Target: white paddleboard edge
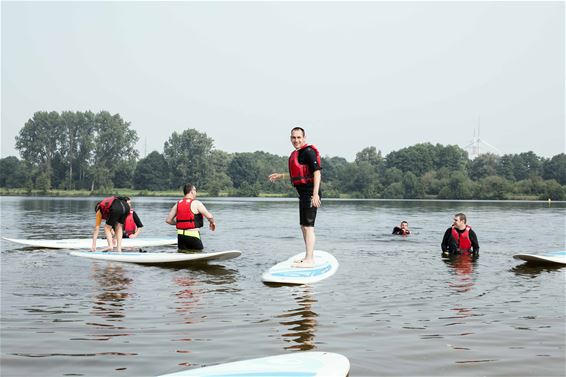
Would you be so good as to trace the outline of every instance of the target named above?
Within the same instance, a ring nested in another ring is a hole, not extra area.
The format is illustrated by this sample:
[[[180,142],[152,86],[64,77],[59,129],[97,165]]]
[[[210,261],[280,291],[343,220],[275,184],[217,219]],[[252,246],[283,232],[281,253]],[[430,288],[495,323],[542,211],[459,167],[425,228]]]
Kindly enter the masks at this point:
[[[306,375],[314,377],[345,377],[349,373],[350,365],[349,359],[340,354],[327,352],[323,352],[305,351],[306,352],[295,352],[288,354],[258,358],[221,364],[200,368],[195,368],[168,374],[161,375],[158,377],[172,377],[199,376],[203,377],[222,376],[297,376],[302,376]]]

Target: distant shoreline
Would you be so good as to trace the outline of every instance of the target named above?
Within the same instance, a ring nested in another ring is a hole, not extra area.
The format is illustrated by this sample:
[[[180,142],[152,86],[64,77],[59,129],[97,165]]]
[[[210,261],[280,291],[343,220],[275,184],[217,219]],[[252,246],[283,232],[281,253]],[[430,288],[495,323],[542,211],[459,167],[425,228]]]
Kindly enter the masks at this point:
[[[101,192],[85,190],[50,190],[46,191],[38,190],[28,190],[21,188],[8,189],[6,188],[0,188],[0,196],[18,196],[41,197],[101,197],[115,195],[121,195],[134,197],[177,197],[183,194],[179,191],[154,191],[126,189],[116,189],[111,192]],[[540,199],[535,195],[530,196],[524,195],[518,195],[503,199],[496,199],[488,201],[532,201],[547,202],[547,200]],[[289,198],[287,194],[261,193],[256,197],[261,198]],[[406,199],[384,198],[380,198],[384,200],[436,200],[439,198],[429,197],[424,198]],[[339,197],[325,197],[328,199],[355,199],[355,197],[348,195],[342,195]],[[215,197],[242,197],[240,196],[229,196],[226,192],[222,192]],[[211,197],[208,193],[204,191],[199,191],[199,197]],[[474,201],[480,199],[469,199]],[[561,201],[552,201],[556,203]]]

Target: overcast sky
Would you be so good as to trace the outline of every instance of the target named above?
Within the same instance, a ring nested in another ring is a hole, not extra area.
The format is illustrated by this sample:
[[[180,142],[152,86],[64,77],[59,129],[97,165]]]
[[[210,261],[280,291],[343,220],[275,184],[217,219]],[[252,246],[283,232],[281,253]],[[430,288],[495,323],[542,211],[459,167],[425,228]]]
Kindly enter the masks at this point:
[[[19,155],[15,148],[15,136],[35,111],[107,111],[120,114],[138,132],[140,156],[164,149],[163,145],[173,132],[194,128],[214,139],[215,148],[229,152],[251,152],[260,150],[286,156],[292,147],[289,141],[290,128],[301,125],[307,132],[307,140],[318,147],[323,156],[340,156],[352,161],[364,147],[374,146],[384,154],[422,142],[467,146],[480,126],[479,137],[505,154],[532,151],[546,158],[565,151],[565,2],[166,2],[1,2],[2,23],[1,156]]]

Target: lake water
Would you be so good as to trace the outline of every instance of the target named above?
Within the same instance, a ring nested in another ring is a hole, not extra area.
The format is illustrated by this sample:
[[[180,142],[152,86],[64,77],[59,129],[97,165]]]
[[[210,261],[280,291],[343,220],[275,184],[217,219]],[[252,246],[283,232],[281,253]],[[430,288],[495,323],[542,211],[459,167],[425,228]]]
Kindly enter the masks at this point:
[[[202,199],[219,223],[217,232],[202,231],[206,251],[238,249],[244,253],[236,259],[187,268],[168,268],[103,262],[69,256],[65,250],[31,249],[1,240],[1,376],[149,376],[245,359],[310,350],[335,352],[347,356],[351,364],[350,376],[565,376],[565,268],[528,266],[512,258],[512,254],[564,250],[566,203],[520,202],[364,201],[324,200],[317,219],[317,249],[326,250],[336,256],[341,266],[335,276],[310,286],[265,286],[260,279],[262,273],[274,264],[304,250],[299,228],[297,201],[292,199]],[[94,222],[93,208],[97,198],[39,198],[1,197],[1,236],[17,238],[73,238],[90,236]],[[440,241],[456,212],[465,212],[480,241],[480,259],[449,261],[440,258]],[[175,198],[134,198],[134,205],[145,225],[142,236],[175,236],[174,228],[163,222]],[[391,229],[402,220],[407,220],[414,234],[405,238],[391,235]],[[176,248],[160,248],[173,252]]]

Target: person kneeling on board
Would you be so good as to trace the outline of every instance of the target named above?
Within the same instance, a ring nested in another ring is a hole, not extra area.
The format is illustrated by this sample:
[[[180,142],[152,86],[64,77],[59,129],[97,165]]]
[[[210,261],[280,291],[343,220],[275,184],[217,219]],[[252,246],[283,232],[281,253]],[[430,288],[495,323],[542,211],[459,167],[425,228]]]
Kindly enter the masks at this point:
[[[448,228],[445,233],[441,244],[442,256],[449,256],[471,254],[474,256],[479,256],[479,243],[476,234],[466,222],[467,220],[465,214],[459,213],[454,216],[452,227]]]
[[[177,231],[178,247],[179,251],[186,251],[203,250],[203,245],[201,240],[199,228],[203,227],[203,217],[207,218],[211,230],[215,231],[216,227],[216,223],[213,216],[206,208],[202,202],[196,200],[196,187],[191,184],[186,184],[183,189],[184,195],[183,199],[179,200],[171,209],[165,221],[171,225],[176,225]]]
[[[397,235],[401,235],[405,236],[410,234],[410,230],[408,228],[408,222],[406,221],[402,221],[400,224],[400,226],[397,226],[393,228],[392,234]]]
[[[100,225],[103,219],[105,220],[104,232],[109,246],[103,251],[113,251],[113,240],[112,231],[114,231],[116,235],[116,247],[118,252],[122,252],[121,248],[123,227],[126,217],[130,213],[130,208],[127,202],[130,198],[119,196],[112,196],[104,199],[95,205],[96,221],[93,232],[91,251],[96,251],[96,243]]]

